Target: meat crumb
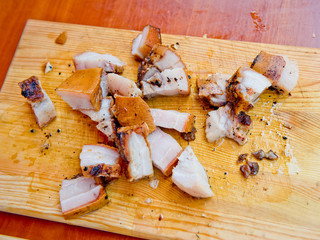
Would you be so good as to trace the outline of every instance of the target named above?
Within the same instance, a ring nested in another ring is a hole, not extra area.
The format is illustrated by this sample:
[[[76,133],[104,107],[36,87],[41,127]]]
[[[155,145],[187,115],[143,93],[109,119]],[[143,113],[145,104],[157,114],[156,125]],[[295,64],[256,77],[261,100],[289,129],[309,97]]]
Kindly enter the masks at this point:
[[[201,217],[205,218],[206,216],[207,215],[203,213],[201,216]]]
[[[252,153],[252,154],[256,159],[261,160],[264,158],[265,158],[265,152],[261,149],[257,151]]]
[[[63,44],[61,45],[65,44],[65,43],[67,39],[67,35],[65,31],[63,32],[56,38],[55,43],[59,44]]]
[[[292,129],[292,126],[290,124],[286,123],[283,124],[283,125],[285,128]]]
[[[252,176],[257,175],[257,174],[259,171],[259,166],[257,162],[251,162],[247,161],[245,165],[240,166],[240,170],[242,174],[245,178],[248,178],[251,174]]]
[[[278,155],[271,150],[270,150],[265,154],[265,158],[269,160],[274,160],[278,158]]]
[[[161,221],[164,217],[162,213],[159,215],[159,221]]]
[[[246,160],[248,156],[248,153],[243,153],[245,154],[240,154],[238,157],[237,163],[238,163],[242,162]]]

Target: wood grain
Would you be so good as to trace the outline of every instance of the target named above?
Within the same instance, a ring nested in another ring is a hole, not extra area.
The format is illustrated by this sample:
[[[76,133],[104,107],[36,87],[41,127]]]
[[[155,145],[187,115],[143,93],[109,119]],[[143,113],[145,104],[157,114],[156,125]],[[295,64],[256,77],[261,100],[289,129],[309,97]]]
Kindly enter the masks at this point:
[[[97,26],[137,30],[142,30],[143,26],[149,23],[161,27],[162,33],[196,36],[206,35],[211,38],[259,42],[279,44],[320,48],[320,29],[317,24],[320,17],[320,1],[316,0],[290,1],[291,0],[275,1],[262,0],[264,1],[248,0],[244,1],[230,0],[221,1],[217,0],[165,0],[161,1],[157,0],[96,0],[92,1],[80,0],[45,0],[12,0],[8,1],[0,1],[0,9],[4,9],[0,13],[0,34],[1,38],[0,45],[0,86],[3,81],[10,64],[27,19],[37,19]],[[255,10],[261,20],[260,25],[266,25],[261,29],[257,29],[250,13]]]
[[[59,185],[64,177],[70,177],[79,172],[79,162],[78,157],[83,144],[94,143],[104,140],[90,120],[79,113],[71,110],[59,97],[54,90],[62,81],[72,73],[73,66],[69,67],[73,55],[86,50],[111,53],[128,63],[124,76],[135,80],[138,66],[130,54],[130,44],[138,32],[118,29],[112,29],[30,20],[26,26],[0,95],[0,160],[2,168],[0,174],[0,210],[25,215],[139,237],[156,239],[239,238],[291,239],[298,238],[316,239],[320,237],[320,211],[319,207],[320,199],[319,157],[320,149],[319,142],[320,130],[317,123],[320,119],[319,79],[320,51],[316,49],[210,39],[163,34],[164,44],[179,42],[181,46],[178,50],[186,64],[192,77],[192,94],[188,97],[156,98],[147,102],[152,107],[179,110],[189,112],[197,116],[196,126],[198,130],[196,141],[190,143],[199,159],[206,169],[215,195],[212,199],[193,199],[172,185],[171,178],[165,178],[157,169],[154,176],[161,181],[156,191],[149,186],[149,180],[143,180],[136,183],[129,183],[123,178],[113,182],[107,188],[111,203],[107,206],[93,213],[74,220],[65,220],[61,217],[58,195]],[[205,139],[203,127],[206,113],[197,97],[195,86],[195,79],[213,72],[233,73],[240,65],[248,65],[261,49],[271,53],[284,54],[298,61],[300,69],[300,79],[291,96],[278,96],[271,92],[264,93],[254,109],[250,113],[255,123],[248,143],[243,148],[228,139],[221,144],[209,144]],[[38,128],[30,108],[20,93],[17,83],[31,75],[37,75],[54,103],[57,110],[58,118],[42,131]],[[239,174],[239,167],[236,162],[239,153],[250,152],[258,148],[272,149],[280,155],[280,159],[275,162],[264,161],[260,163],[261,170],[258,176],[246,180]],[[68,39],[65,45],[56,45],[53,40],[63,31],[67,31]],[[41,67],[48,59],[54,67],[54,71],[45,76]],[[188,144],[174,132],[169,131],[183,147]],[[49,150],[41,151],[41,145],[47,141],[51,142]],[[294,160],[284,155],[285,149],[292,152]],[[289,123],[293,126],[291,130],[281,127],[285,123]],[[297,166],[301,169],[296,175],[292,168]],[[144,203],[147,198],[154,199],[152,204]],[[272,107],[274,100],[278,103],[276,107]],[[281,139],[283,135],[288,136],[288,140]],[[159,222],[159,214],[165,217]],[[31,133],[29,129],[35,129],[35,133]],[[57,129],[63,130],[58,134]],[[49,132],[52,136],[47,139]]]

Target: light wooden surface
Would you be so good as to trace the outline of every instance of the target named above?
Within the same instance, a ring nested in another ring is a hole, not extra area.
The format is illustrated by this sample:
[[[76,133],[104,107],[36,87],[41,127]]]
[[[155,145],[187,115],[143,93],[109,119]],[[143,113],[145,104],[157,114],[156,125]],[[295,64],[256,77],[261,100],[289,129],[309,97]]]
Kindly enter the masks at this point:
[[[180,191],[169,178],[164,178],[157,169],[154,176],[161,181],[156,191],[149,186],[149,180],[143,180],[136,183],[129,183],[123,178],[115,181],[107,187],[111,203],[102,209],[80,218],[66,221],[61,217],[58,196],[59,185],[64,178],[72,176],[80,171],[78,157],[83,144],[103,141],[103,137],[99,134],[90,120],[79,113],[71,110],[59,97],[54,90],[62,81],[72,73],[73,66],[69,67],[73,55],[86,50],[111,53],[128,63],[124,76],[135,79],[138,65],[130,55],[131,41],[138,33],[126,30],[101,28],[30,20],[25,29],[0,95],[0,149],[1,154],[0,195],[0,210],[140,237],[161,239],[166,238],[258,238],[280,239],[287,238],[305,238],[316,239],[320,237],[320,181],[319,174],[320,164],[318,160],[320,149],[318,141],[320,133],[317,123],[320,119],[319,84],[320,51],[316,49],[219,40],[162,34],[164,44],[179,42],[181,46],[178,50],[186,64],[192,77],[192,93],[189,97],[157,98],[148,102],[151,107],[180,110],[192,113],[197,116],[196,126],[198,130],[196,141],[190,143],[199,159],[206,169],[215,197],[201,200],[192,198]],[[197,98],[195,87],[195,78],[214,72],[232,73],[241,65],[248,65],[261,49],[272,53],[285,54],[298,61],[300,69],[300,79],[291,97],[283,96],[279,97],[271,92],[263,94],[253,110],[249,113],[254,121],[254,127],[248,143],[242,147],[227,139],[221,144],[209,144],[205,139],[203,126],[206,112]],[[17,83],[31,75],[37,75],[54,103],[57,110],[58,118],[42,131],[37,127],[33,114],[22,96]],[[245,180],[241,175],[236,161],[239,154],[259,149],[272,149],[280,154],[280,159],[272,163],[265,161],[260,162],[260,172],[256,177]],[[68,42],[62,46],[54,43],[56,36],[63,31],[68,31]],[[54,71],[45,76],[41,67],[48,59],[54,67]],[[170,131],[183,147],[188,144],[175,133]],[[294,160],[284,156],[285,148],[292,151]],[[41,151],[41,146],[47,141],[51,142],[49,150]],[[284,123],[289,123],[294,127],[290,130],[280,126]],[[266,126],[265,121],[259,121],[264,117],[272,123]],[[275,99],[279,104],[272,110],[272,103]],[[147,198],[154,199],[152,204],[144,203]],[[292,168],[298,166],[300,170],[297,175]],[[163,214],[164,218],[159,222],[159,214]],[[283,135],[288,136],[288,140],[282,140]],[[31,133],[30,129],[35,129],[35,133]],[[44,136],[51,133],[49,139]],[[57,133],[57,129],[61,129],[61,133]],[[275,116],[270,116],[273,110]]]

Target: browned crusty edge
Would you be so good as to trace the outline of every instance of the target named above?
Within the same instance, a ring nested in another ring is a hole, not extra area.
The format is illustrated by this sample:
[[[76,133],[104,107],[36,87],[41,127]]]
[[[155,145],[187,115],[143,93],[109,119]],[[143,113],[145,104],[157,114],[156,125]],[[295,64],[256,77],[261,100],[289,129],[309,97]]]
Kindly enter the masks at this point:
[[[126,126],[130,126],[134,125],[141,124],[144,122],[148,125],[149,130],[149,134],[150,133],[157,129],[154,123],[154,120],[151,114],[150,109],[147,103],[140,97],[128,97],[116,95],[115,98],[115,104],[112,108],[112,111],[114,115],[117,119],[121,126],[125,127]]]
[[[280,56],[269,54],[263,51],[261,51],[255,58],[251,66],[252,69],[268,78],[274,82],[272,83],[277,83],[281,76],[282,72],[286,65],[286,62],[282,56]]]
[[[241,75],[240,71],[241,67],[240,67],[228,81],[228,86],[227,84],[226,91],[227,101],[231,107],[231,108],[234,113],[234,114],[238,114],[242,111],[247,111],[254,107],[253,106],[252,103],[246,100],[243,95],[239,90],[238,86],[240,83],[238,79]]]
[[[161,38],[161,34],[160,29],[150,25],[146,25],[148,26],[144,26],[149,28],[148,34],[146,38],[145,42],[139,49],[141,53],[145,56],[147,56],[151,50],[154,45],[157,44],[162,43]],[[138,57],[138,60],[144,60],[142,59],[141,59],[137,56],[134,57]]]
[[[181,154],[184,151],[182,150],[175,158],[175,159],[170,162],[170,163],[164,171],[163,170],[164,175],[168,177],[169,176],[172,174],[172,169],[176,166],[178,162],[178,158]]]
[[[99,194],[98,198],[94,201],[75,209],[66,212],[62,215],[67,219],[74,218],[96,210],[102,207],[107,204],[109,200],[108,199],[107,194],[104,188],[102,187],[99,193]]]
[[[190,114],[187,121],[186,122],[184,128],[184,132],[189,133],[187,132],[192,132],[193,128],[194,130],[195,116],[192,114]]]

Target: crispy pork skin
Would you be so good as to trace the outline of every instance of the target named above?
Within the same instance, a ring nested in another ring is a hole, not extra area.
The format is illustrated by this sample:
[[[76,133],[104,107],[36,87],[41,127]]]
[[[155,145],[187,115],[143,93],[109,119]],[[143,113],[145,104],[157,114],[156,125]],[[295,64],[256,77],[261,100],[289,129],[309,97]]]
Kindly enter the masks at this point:
[[[122,160],[118,151],[116,148],[106,145],[98,144],[93,145],[84,145],[81,152],[80,157],[80,164],[82,172],[85,177],[104,177],[109,180],[120,177],[121,175],[121,168]]]
[[[102,68],[90,68],[92,69],[79,70],[77,71],[63,82],[60,85],[56,90],[57,94],[61,96],[61,98],[73,108],[78,110],[83,109],[96,110],[97,112],[100,108],[102,96],[100,85],[101,80]]]
[[[62,185],[60,191],[60,202],[62,213],[65,218],[70,218],[85,214],[91,212],[100,208],[107,204],[108,200],[106,192],[103,186],[99,184],[97,184],[94,178],[87,178],[82,176],[74,179],[67,180],[63,180]]]
[[[140,124],[144,122],[148,125],[149,132],[153,132],[156,128],[155,124],[148,105],[142,98],[138,97],[127,97],[116,95],[115,98],[115,104],[112,110],[112,111],[114,115],[117,119],[121,126],[130,126]]]
[[[41,128],[49,124],[52,120],[56,118],[56,112],[53,104],[51,100],[47,94],[43,88],[42,90],[41,84],[37,77],[33,76],[21,82],[19,82],[19,85],[21,89],[21,94],[26,98],[28,103],[30,104],[33,111],[35,115],[37,123],[39,126]]]
[[[176,164],[179,158],[177,158],[181,153],[183,149],[174,138],[170,135],[164,132],[159,128],[158,128],[148,136],[147,139],[149,143],[151,152],[152,160],[154,166],[161,170],[164,175],[168,176],[172,173],[172,169]]]
[[[146,123],[143,123],[139,125],[130,126],[126,127],[122,127],[117,130],[118,141],[117,144],[121,155],[124,160],[124,171],[129,181],[139,180],[139,179],[153,176],[153,171],[151,155],[149,144],[147,140],[149,130]]]
[[[194,197],[205,198],[212,197],[213,193],[210,187],[206,173],[203,167],[195,155],[191,147],[188,145],[178,158],[179,160],[177,166],[173,168],[172,173],[172,179],[175,184],[183,191],[189,194]]]
[[[87,52],[82,53],[75,56],[73,58],[76,70],[79,70],[93,68],[99,67],[104,69],[102,70],[108,73],[122,73],[126,64],[126,63],[121,61],[116,57],[112,55],[108,54],[100,54],[95,52],[91,52],[87,51]]]
[[[143,30],[141,34],[140,34],[133,40],[132,47],[132,55],[137,59],[135,60],[141,61],[146,57],[147,57],[150,52],[152,48],[155,44],[161,44],[161,36],[160,29],[150,25],[146,25]]]
[[[299,76],[299,68],[295,60],[289,60],[287,56],[281,56],[269,54],[263,51],[261,51],[255,58],[251,66],[252,69],[262,74],[272,81],[272,86],[276,89],[281,93],[287,93],[291,91],[296,86]]]

